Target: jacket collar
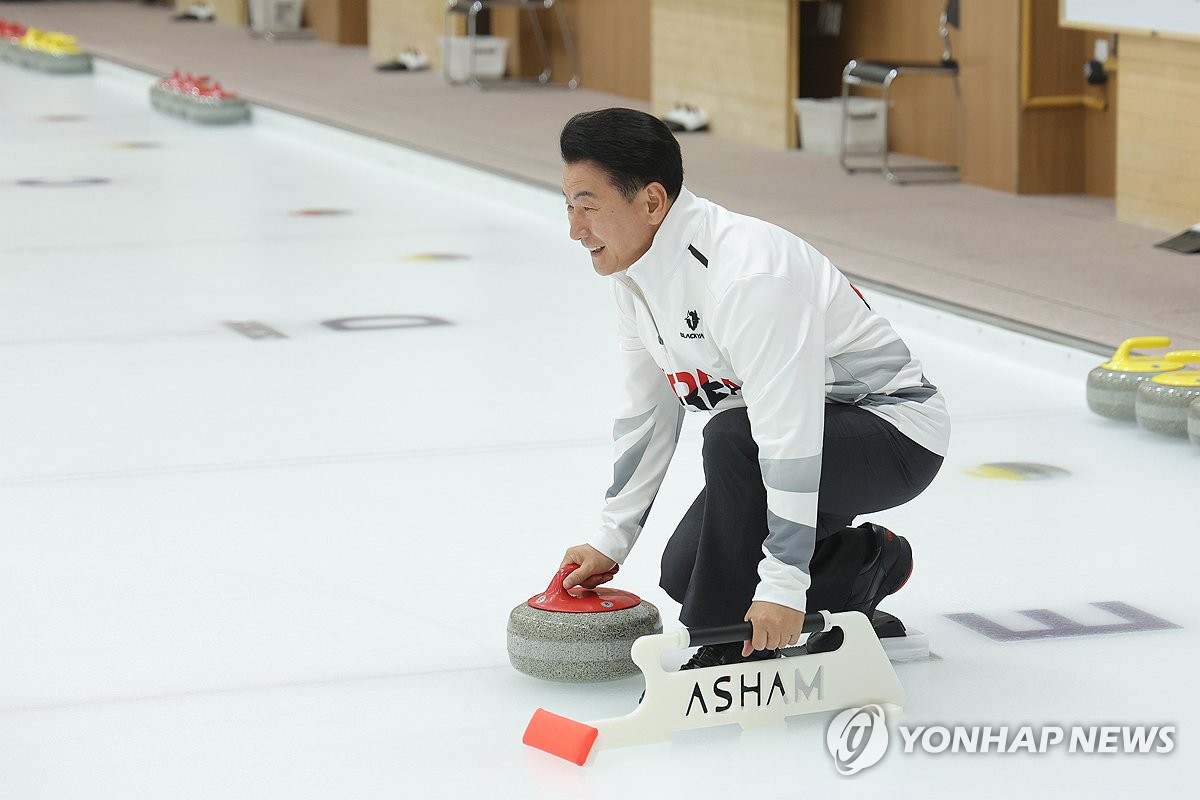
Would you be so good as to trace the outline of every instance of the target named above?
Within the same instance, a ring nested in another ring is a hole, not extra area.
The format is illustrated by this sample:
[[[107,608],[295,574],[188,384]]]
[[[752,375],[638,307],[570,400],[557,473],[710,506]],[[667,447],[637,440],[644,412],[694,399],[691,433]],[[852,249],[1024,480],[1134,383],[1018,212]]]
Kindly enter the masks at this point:
[[[703,202],[685,187],[681,187],[680,193],[673,203],[659,228],[649,249],[641,258],[626,270],[627,275],[643,287],[654,286],[674,272],[683,256],[688,255],[688,247],[694,240],[704,221]]]

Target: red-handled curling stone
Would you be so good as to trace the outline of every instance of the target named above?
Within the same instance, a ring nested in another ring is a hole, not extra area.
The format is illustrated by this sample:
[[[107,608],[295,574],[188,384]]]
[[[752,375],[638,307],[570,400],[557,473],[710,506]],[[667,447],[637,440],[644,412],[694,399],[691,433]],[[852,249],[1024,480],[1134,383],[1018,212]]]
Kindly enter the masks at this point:
[[[657,607],[627,591],[606,588],[565,590],[561,584],[579,565],[567,565],[558,571],[545,590],[512,609],[507,628],[508,654],[512,665],[521,672],[542,679],[569,682],[593,682],[623,678],[640,672],[630,658],[632,642],[641,636],[663,631]]]

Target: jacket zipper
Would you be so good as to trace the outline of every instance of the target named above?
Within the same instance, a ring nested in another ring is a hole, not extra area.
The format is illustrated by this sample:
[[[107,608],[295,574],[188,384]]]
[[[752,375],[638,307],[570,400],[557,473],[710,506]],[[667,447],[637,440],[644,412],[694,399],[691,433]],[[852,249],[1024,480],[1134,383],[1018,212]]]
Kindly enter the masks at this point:
[[[666,350],[664,341],[656,321],[643,292],[633,279],[624,274],[616,276],[631,292],[642,304],[654,328],[660,345]]]
[[[654,328],[660,346],[662,347],[669,375],[676,372],[673,365],[669,350],[666,346],[657,323],[643,292],[634,280],[623,272],[619,275],[615,276],[635,297],[641,304],[645,310]],[[675,384],[670,380],[673,393]],[[678,401],[683,405],[683,400],[677,396]]]

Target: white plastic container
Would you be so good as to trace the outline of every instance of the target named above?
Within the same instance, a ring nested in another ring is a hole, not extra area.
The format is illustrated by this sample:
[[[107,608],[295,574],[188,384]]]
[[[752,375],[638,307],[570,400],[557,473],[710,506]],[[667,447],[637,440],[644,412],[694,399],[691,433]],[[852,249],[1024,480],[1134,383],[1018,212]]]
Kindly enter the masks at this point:
[[[799,98],[794,101],[800,132],[800,145],[803,150],[833,154],[840,152],[842,97],[829,98]],[[847,153],[877,153],[882,151],[884,146],[886,105],[881,99],[852,96],[848,98],[849,118],[847,122]]]
[[[475,77],[482,79],[497,79],[503,77],[506,70],[508,41],[506,37],[476,36],[474,40],[475,58]],[[469,48],[470,40],[467,36],[438,37],[449,78],[455,82],[467,81],[470,77]]]
[[[294,33],[301,29],[305,0],[251,0],[248,8],[250,19],[250,29],[261,34],[282,33]]]

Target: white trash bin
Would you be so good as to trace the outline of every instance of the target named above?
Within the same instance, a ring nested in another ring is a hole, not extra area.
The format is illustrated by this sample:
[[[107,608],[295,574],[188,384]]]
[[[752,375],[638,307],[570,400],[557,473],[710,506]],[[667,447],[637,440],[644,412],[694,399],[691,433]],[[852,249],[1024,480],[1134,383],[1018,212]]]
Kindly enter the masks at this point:
[[[803,150],[837,155],[840,151],[842,97],[828,98],[799,98],[794,101],[800,132],[800,145]],[[880,99],[852,96],[848,98],[847,153],[878,153],[883,151],[886,104]]]
[[[506,71],[508,38],[483,35],[474,36],[475,78],[482,80],[499,79],[503,77]],[[439,37],[444,61],[444,71],[448,79],[456,83],[464,82],[470,79],[470,38],[465,36]]]
[[[250,28],[253,33],[269,38],[278,35],[298,34],[301,30],[305,0],[250,0],[249,6]]]

